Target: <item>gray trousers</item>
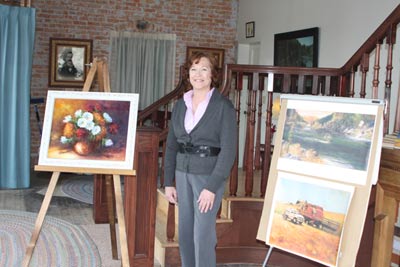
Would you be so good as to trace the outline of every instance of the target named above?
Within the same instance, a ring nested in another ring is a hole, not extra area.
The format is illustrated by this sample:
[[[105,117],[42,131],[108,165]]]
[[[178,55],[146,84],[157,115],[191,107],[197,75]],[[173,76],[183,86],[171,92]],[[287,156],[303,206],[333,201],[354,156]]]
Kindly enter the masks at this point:
[[[182,267],[216,267],[216,254],[215,249],[217,241],[216,234],[216,216],[221,203],[224,191],[224,184],[217,190],[212,210],[205,213],[200,213],[197,202],[198,198],[206,183],[210,176],[204,175],[197,175],[176,171],[176,184],[179,212],[179,245]]]

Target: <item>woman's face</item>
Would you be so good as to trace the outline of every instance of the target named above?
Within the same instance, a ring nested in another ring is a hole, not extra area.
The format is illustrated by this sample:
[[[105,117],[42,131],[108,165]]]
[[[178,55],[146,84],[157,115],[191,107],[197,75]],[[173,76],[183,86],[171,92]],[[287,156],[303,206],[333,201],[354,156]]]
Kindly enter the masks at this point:
[[[189,72],[189,76],[191,85],[192,85],[194,90],[210,90],[210,88],[212,80],[211,62],[206,58],[202,57],[198,62],[193,64],[190,69]]]

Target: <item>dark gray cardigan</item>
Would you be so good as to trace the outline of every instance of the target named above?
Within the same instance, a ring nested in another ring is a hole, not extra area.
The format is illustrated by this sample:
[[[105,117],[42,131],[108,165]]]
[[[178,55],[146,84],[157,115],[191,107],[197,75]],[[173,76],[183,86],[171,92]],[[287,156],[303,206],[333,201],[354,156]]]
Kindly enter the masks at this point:
[[[167,139],[164,170],[165,186],[174,186],[175,170],[195,174],[209,175],[210,177],[205,189],[215,193],[229,175],[236,156],[237,146],[237,130],[236,113],[231,101],[225,97],[215,88],[210,99],[210,101],[204,114],[198,123],[189,134],[185,131],[184,121],[186,110],[187,109],[183,99],[178,100],[172,112],[172,117],[169,126],[169,131]],[[211,157],[200,157],[194,154],[186,154],[178,153],[178,143],[185,143],[189,142],[195,145],[205,145],[222,148],[219,155]]]

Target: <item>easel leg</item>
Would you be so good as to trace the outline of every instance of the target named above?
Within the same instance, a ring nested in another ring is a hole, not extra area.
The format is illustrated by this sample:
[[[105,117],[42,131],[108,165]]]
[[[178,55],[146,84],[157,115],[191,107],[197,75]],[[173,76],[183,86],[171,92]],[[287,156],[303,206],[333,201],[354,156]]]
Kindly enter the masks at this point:
[[[120,245],[121,251],[121,258],[122,266],[125,267],[130,267],[129,258],[127,240],[124,213],[122,198],[121,187],[120,179],[120,175],[113,175],[114,185],[115,194],[116,206],[118,222],[119,230]]]
[[[267,263],[272,252],[273,248],[273,246],[270,246],[270,247],[267,253],[266,257],[262,266],[263,267],[267,267]]]
[[[28,267],[38,238],[40,233],[43,222],[45,217],[52,197],[58,180],[60,175],[60,172],[53,172],[50,182],[43,201],[39,212],[37,217],[30,241],[27,247],[24,258],[22,266],[24,267]]]
[[[112,176],[110,175],[105,175],[106,189],[107,200],[108,212],[109,223],[110,231],[111,243],[112,253],[112,257],[114,260],[118,260],[117,242],[116,238],[115,221],[114,200],[112,188],[113,184],[112,183]]]

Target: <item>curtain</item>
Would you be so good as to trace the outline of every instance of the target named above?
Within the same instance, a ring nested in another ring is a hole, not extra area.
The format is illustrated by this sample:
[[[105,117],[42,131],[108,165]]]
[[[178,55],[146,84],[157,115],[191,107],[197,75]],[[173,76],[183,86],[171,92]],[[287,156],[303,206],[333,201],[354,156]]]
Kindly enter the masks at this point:
[[[35,9],[30,8],[0,5],[0,188],[25,188],[30,186],[30,85],[35,29]]]
[[[110,78],[111,90],[115,92],[132,93],[139,93],[139,110],[143,109],[174,89],[175,70],[176,34],[154,34],[142,33],[120,32],[111,32],[110,57]]]

